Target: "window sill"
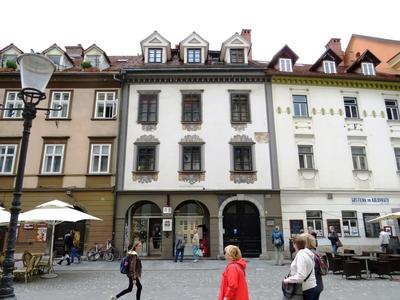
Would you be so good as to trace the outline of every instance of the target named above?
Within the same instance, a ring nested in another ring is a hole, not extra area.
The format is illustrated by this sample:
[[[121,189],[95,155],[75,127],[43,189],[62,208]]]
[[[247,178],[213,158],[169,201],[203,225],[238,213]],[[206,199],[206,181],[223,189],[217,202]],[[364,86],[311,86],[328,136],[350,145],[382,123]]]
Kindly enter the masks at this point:
[[[0,177],[4,178],[5,177],[14,177],[17,175],[15,174],[4,174],[0,173]]]
[[[234,125],[251,124],[250,123],[252,122],[250,121],[231,121],[231,124]]]
[[[159,123],[157,122],[137,122],[138,124],[143,125],[156,125]]]
[[[206,172],[204,171],[191,171],[183,170],[179,170],[178,173],[183,174],[203,174]]]
[[[70,121],[73,119],[71,118],[47,118],[44,120],[49,121]]]
[[[54,173],[52,174],[39,174],[36,176],[41,177],[62,177],[66,175],[63,173]]]
[[[233,170],[235,171],[230,171],[231,174],[255,174],[258,172],[256,171],[239,171]]]
[[[292,115],[293,119],[298,120],[312,120],[312,117],[310,116],[299,116],[293,115],[293,117]]]
[[[132,173],[137,174],[157,174],[160,172],[158,171],[141,171],[135,170],[137,171],[132,171]]]
[[[159,172],[157,171],[132,171],[132,180],[137,182],[140,183],[145,184],[153,182],[158,180],[158,176]]]
[[[251,184],[255,183],[257,180],[257,171],[230,171],[230,180],[234,182],[236,184],[243,184],[241,183]]]
[[[181,124],[185,124],[183,125],[189,124],[187,125],[193,124],[198,125],[202,124],[202,121],[181,121]]]
[[[2,117],[4,118],[0,118],[0,121],[23,121],[23,118],[6,118]]]
[[[91,121],[114,121],[118,119],[115,117],[113,118],[91,118]]]
[[[205,180],[205,171],[178,171],[178,180],[181,181],[187,182],[191,184],[193,184],[197,182],[200,182]]]
[[[299,168],[298,171],[304,179],[308,180],[313,179],[314,179],[316,175],[318,172],[318,170],[313,168]]]
[[[397,120],[387,119],[387,123],[392,124],[400,125],[400,120]]]
[[[345,117],[345,121],[352,122],[363,122],[363,119],[361,118],[355,118]]]
[[[89,173],[84,176],[93,176],[93,177],[97,176],[101,177],[104,176],[102,177],[111,176],[113,175],[110,173]]]

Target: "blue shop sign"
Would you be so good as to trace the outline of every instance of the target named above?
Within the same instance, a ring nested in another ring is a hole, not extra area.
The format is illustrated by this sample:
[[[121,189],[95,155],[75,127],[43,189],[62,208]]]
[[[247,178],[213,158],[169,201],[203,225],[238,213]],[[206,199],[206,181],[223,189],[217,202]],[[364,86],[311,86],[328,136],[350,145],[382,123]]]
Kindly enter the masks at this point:
[[[387,197],[352,197],[351,200],[352,200],[352,204],[357,205],[386,205],[390,204],[390,199]]]

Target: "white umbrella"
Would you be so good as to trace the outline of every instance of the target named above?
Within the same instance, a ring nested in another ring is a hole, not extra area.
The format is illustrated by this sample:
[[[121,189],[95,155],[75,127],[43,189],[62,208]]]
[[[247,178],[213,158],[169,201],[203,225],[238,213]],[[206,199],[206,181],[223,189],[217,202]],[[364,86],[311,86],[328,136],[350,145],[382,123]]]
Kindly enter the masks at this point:
[[[391,213],[375,218],[368,221],[369,222],[377,222],[383,220],[389,220],[400,219],[400,210],[399,212]]]
[[[102,219],[93,216],[74,209],[72,205],[66,203],[59,200],[55,200],[38,205],[35,208],[19,215],[19,221],[30,222],[46,222],[52,226],[52,232],[50,248],[50,263],[49,274],[48,278],[58,276],[54,272],[52,265],[53,257],[54,235],[54,230],[55,226],[63,222],[76,222],[82,220],[97,220],[102,221]]]
[[[2,207],[0,207],[0,224],[4,223],[8,223],[6,224],[2,224],[4,225],[8,225],[8,224],[10,220],[10,213],[7,211]]]

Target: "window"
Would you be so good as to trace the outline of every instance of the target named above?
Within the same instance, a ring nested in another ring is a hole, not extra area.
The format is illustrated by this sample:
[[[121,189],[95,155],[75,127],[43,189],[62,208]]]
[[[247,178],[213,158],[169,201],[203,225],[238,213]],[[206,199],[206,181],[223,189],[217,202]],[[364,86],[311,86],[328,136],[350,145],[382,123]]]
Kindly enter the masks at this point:
[[[183,104],[182,105],[182,122],[201,122],[201,95],[199,94],[183,94],[182,97]]]
[[[150,48],[148,51],[148,62],[151,63],[161,63],[162,61],[162,49],[160,48]]]
[[[111,150],[111,145],[109,144],[91,144],[91,149],[89,173],[93,174],[104,173],[109,173],[110,158]]]
[[[15,54],[4,54],[2,57],[2,67],[5,68],[7,67],[7,61],[14,62],[16,62],[17,59],[17,55]]]
[[[346,118],[359,118],[357,102],[357,99],[354,97],[344,97],[344,101],[345,111]]]
[[[60,107],[61,105],[62,109],[63,110],[57,111],[51,111],[49,117],[50,118],[66,118],[68,117],[69,109],[69,104],[70,100],[71,92],[56,91],[52,93],[51,106],[52,109],[56,109]]]
[[[323,64],[324,72],[328,74],[332,74],[336,73],[336,66],[334,61],[329,61],[325,60],[324,62],[323,60]]]
[[[183,171],[201,171],[201,146],[183,146],[182,149],[183,156],[182,159],[182,167]]]
[[[95,118],[104,119],[111,119],[115,118],[116,110],[116,93],[114,92],[96,92],[96,111]]]
[[[231,122],[250,122],[250,111],[249,98],[249,94],[240,93],[234,94],[236,93],[232,93],[231,96]]]
[[[284,58],[280,58],[279,61],[279,70],[283,72],[292,72],[292,60],[290,59]]]
[[[400,148],[394,148],[395,156],[396,163],[397,167],[397,170],[400,171]]]
[[[327,219],[327,224],[328,232],[329,234],[329,227],[332,226],[336,229],[335,230],[339,237],[341,237],[342,236],[341,225],[340,219]]]
[[[62,170],[63,159],[64,153],[64,145],[62,144],[45,144],[42,171],[43,174],[61,174]]]
[[[5,108],[14,109],[23,109],[24,105],[24,103],[22,99],[18,96],[18,92],[8,92],[6,98]],[[3,118],[12,118],[14,119],[17,118],[22,118],[22,110],[18,110],[14,111],[10,110],[4,110]]]
[[[356,170],[366,170],[368,169],[367,162],[365,147],[352,146],[351,148],[353,164],[353,169]]]
[[[343,232],[345,237],[359,236],[357,213],[356,211],[342,211],[342,218]]]
[[[137,168],[136,166],[137,171],[155,171],[155,161],[156,147],[154,146],[138,146],[137,149]]]
[[[292,98],[293,98],[294,114],[295,116],[302,117],[308,117],[308,111],[307,100],[307,96],[305,95],[293,95]]]
[[[140,93],[139,98],[138,122],[139,123],[156,123],[157,121],[158,99],[158,95],[156,94],[141,94]]]
[[[234,146],[233,148],[234,160],[234,171],[251,171],[253,170],[252,163],[252,147],[250,146]]]
[[[245,62],[244,59],[244,49],[230,49],[230,63],[239,63],[243,64]]]
[[[201,63],[201,49],[187,49],[187,62],[190,63]]]
[[[380,216],[378,213],[363,213],[363,217],[365,232],[366,237],[379,237],[380,230],[380,226],[379,222],[371,222],[373,223],[368,222],[368,221]]]
[[[61,55],[47,55],[47,56],[56,66],[60,66],[61,60]]]
[[[298,147],[299,163],[300,169],[312,169],[314,168],[313,157],[313,148],[312,146],[300,145]]]
[[[302,234],[300,233],[304,232],[304,227],[303,220],[289,220],[290,228],[290,233],[293,234]]]
[[[0,144],[0,174],[12,174],[14,169],[14,164],[15,162],[17,145],[5,144]]]
[[[92,67],[99,67],[100,65],[100,55],[86,55],[86,61],[90,62]]]
[[[362,64],[361,62],[362,73],[365,75],[375,75],[375,68],[373,64],[374,63],[370,63],[364,62]]]
[[[322,211],[312,210],[310,211],[306,211],[307,225],[307,229],[310,225],[316,233],[318,237],[323,237],[324,235],[323,230]]]
[[[399,120],[399,112],[397,100],[391,99],[385,99],[385,104],[386,108],[387,116],[389,120]]]

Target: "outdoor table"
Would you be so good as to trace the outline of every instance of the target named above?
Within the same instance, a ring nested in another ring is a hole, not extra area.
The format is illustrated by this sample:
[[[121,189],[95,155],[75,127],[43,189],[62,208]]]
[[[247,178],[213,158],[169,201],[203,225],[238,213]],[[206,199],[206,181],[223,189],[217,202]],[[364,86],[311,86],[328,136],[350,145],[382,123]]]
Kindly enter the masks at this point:
[[[354,256],[351,258],[359,260],[365,260],[366,271],[367,277],[371,278],[372,276],[369,270],[368,265],[368,261],[371,260],[375,260],[377,259],[371,256]]]
[[[400,254],[390,254],[389,257],[396,258],[400,258]]]
[[[347,260],[351,259],[352,257],[356,256],[356,254],[348,253],[337,253],[336,255],[340,257],[343,257]]]
[[[385,253],[379,250],[373,250],[371,251],[366,251],[370,253],[370,255],[376,257],[377,255],[378,254]]]

